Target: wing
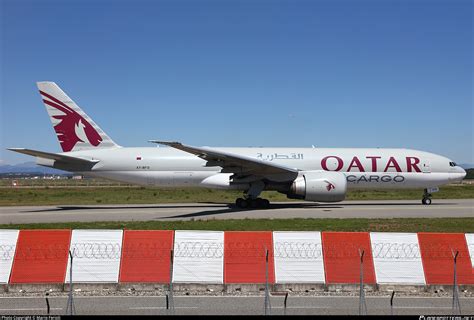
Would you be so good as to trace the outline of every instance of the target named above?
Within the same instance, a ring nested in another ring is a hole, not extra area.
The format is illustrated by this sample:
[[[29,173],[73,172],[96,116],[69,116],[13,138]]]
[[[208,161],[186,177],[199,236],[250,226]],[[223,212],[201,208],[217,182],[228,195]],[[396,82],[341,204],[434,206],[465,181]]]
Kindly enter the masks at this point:
[[[178,142],[171,142],[154,140],[150,140],[150,142],[166,145],[195,155],[207,161],[206,166],[218,166],[222,167],[222,173],[234,173],[235,177],[240,179],[245,178],[252,180],[265,178],[276,181],[290,181],[295,179],[298,175],[298,170],[273,163],[266,162],[261,160],[246,156],[226,152],[206,147],[197,147],[184,145]]]

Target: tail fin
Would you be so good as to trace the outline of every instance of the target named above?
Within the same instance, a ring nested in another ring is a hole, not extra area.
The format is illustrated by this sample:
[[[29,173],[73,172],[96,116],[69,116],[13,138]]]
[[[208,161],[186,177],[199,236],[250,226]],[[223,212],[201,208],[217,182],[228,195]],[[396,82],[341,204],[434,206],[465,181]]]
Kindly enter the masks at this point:
[[[54,82],[38,82],[37,85],[63,151],[65,152],[89,149],[119,147],[100,127],[69,98]]]

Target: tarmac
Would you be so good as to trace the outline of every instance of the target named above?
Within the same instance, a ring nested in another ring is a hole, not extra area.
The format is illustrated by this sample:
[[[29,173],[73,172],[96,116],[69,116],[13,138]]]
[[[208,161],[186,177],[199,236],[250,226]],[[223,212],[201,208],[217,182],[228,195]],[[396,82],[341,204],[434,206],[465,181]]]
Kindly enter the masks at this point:
[[[433,218],[474,217],[474,199],[451,199],[447,200],[433,199],[433,203],[429,205],[422,205],[420,200],[360,201],[347,201],[331,204],[320,204],[308,202],[284,202],[272,203],[269,209],[239,209],[233,205],[218,203],[187,203],[144,205],[92,205],[42,206],[12,206],[0,207],[0,224],[50,223],[59,222],[127,221],[157,221],[203,219],[279,219],[302,218]]]
[[[75,314],[80,315],[230,315],[265,315],[264,294],[255,296],[173,296],[174,309],[166,309],[166,296],[78,296],[74,297]],[[270,301],[271,308],[267,308],[267,314],[276,315],[359,315],[359,296],[299,296],[290,294],[287,300],[286,310],[284,306],[285,296],[271,296]],[[421,315],[425,314],[452,315],[452,297],[439,297],[395,296],[392,309],[390,305],[390,294],[383,296],[366,296],[367,315],[391,315]],[[45,295],[33,297],[0,297],[0,315],[47,315],[47,309]],[[66,315],[67,296],[49,297],[50,315]],[[474,298],[459,297],[462,314],[474,314]]]

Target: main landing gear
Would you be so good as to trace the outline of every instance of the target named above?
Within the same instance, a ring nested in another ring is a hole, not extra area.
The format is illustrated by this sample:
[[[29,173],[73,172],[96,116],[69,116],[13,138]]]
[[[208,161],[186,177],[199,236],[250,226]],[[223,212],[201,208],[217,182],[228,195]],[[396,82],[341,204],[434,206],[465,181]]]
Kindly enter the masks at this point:
[[[268,208],[270,204],[267,199],[263,199],[258,197],[263,190],[266,185],[261,181],[254,181],[250,186],[249,191],[248,189],[244,198],[238,198],[235,203],[237,207],[242,208]]]
[[[426,205],[430,205],[432,201],[431,199],[432,195],[432,194],[428,192],[428,189],[424,189],[424,192],[422,200],[422,204]]]
[[[235,202],[237,207],[242,208],[269,208],[270,203],[267,199],[257,198],[239,198]]]

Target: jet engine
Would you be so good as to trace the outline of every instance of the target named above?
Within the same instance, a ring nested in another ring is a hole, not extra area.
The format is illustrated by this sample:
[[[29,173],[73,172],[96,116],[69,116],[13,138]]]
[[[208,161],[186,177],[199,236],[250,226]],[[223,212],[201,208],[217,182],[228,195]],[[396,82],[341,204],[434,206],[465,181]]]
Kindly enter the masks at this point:
[[[325,171],[302,171],[299,175],[293,182],[287,195],[289,198],[298,199],[303,199],[308,201],[323,202],[337,202],[345,199],[347,188],[347,183],[345,175],[341,172]]]

